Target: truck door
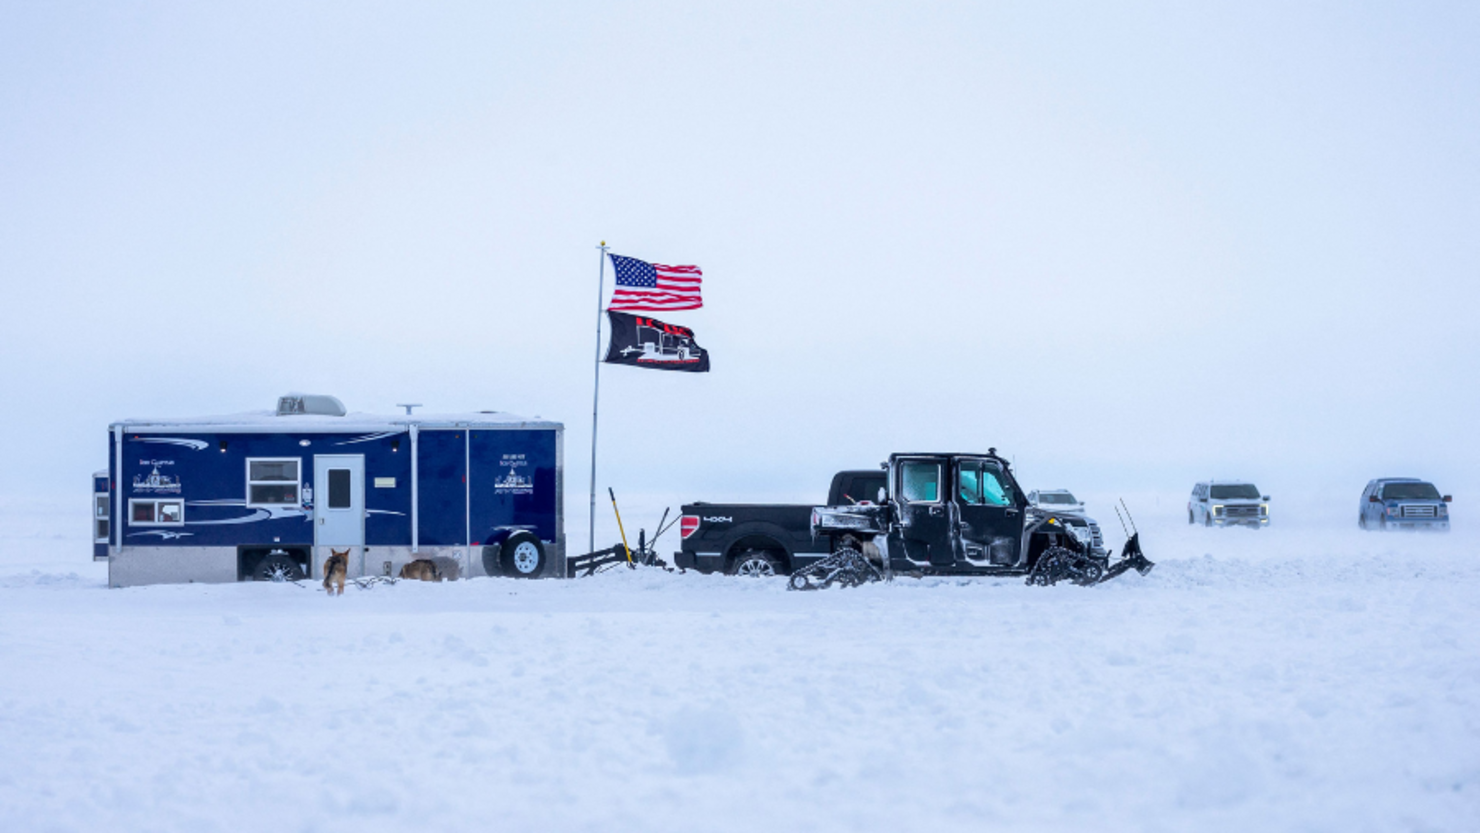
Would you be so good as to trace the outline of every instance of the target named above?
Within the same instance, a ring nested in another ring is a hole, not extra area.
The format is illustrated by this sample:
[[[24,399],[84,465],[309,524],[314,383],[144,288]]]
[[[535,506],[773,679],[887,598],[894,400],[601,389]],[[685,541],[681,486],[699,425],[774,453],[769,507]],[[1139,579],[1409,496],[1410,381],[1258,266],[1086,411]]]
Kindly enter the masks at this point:
[[[894,494],[900,521],[900,538],[906,556],[913,565],[929,565],[937,569],[950,568],[955,562],[949,506],[945,492],[947,461],[940,458],[906,458],[896,461]]]
[[[1019,567],[1023,553],[1020,544],[1023,526],[1022,506],[1010,479],[997,462],[989,459],[962,458],[957,460],[952,499],[956,502],[962,556],[968,564],[979,567]]]

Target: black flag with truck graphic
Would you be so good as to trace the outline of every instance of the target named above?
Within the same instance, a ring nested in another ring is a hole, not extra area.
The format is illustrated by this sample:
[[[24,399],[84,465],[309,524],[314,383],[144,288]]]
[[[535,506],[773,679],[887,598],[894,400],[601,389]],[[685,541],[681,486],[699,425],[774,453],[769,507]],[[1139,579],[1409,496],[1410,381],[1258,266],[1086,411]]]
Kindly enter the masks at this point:
[[[696,343],[693,331],[686,327],[666,323],[650,317],[607,310],[611,336],[604,362],[656,369],[690,372],[708,372],[710,368],[708,353]]]

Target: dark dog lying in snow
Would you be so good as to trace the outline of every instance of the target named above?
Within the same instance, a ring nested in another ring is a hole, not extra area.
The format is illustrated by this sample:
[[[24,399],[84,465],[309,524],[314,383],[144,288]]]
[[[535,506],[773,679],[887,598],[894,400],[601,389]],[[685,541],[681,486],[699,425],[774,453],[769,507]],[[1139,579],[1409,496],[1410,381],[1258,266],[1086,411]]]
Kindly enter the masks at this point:
[[[349,550],[340,551],[331,549],[331,557],[325,561],[323,570],[324,574],[323,586],[330,595],[335,595],[335,588],[337,584],[337,594],[342,596],[346,582]]]
[[[428,559],[419,559],[409,562],[401,568],[399,575],[400,579],[408,579],[424,581],[440,581],[442,576],[435,563]]]

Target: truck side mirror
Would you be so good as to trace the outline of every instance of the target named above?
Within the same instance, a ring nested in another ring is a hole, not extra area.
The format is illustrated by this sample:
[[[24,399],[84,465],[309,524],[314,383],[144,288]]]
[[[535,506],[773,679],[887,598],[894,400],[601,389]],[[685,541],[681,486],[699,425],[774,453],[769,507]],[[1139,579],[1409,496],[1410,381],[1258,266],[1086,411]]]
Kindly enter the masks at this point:
[[[878,490],[877,495],[877,503],[880,505],[884,505],[887,501],[887,492],[886,488],[881,486]]]
[[[1442,501],[1447,503],[1452,502],[1453,499],[1451,495],[1444,495]]]
[[[1382,501],[1377,494],[1369,495],[1369,502],[1374,503],[1379,503]]]
[[[1271,499],[1268,495],[1261,496],[1261,500],[1267,502]]]

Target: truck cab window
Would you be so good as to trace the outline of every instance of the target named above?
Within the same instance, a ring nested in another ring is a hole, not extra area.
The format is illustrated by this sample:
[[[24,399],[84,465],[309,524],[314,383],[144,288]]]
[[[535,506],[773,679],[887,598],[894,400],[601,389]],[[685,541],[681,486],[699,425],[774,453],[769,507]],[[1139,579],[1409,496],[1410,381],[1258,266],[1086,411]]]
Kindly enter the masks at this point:
[[[983,502],[989,505],[1000,506],[1007,506],[1013,504],[1015,498],[1012,488],[1001,471],[995,465],[987,464],[981,467],[981,482]]]
[[[958,500],[964,505],[980,505],[984,503],[982,487],[982,480],[981,463],[974,461],[960,463],[958,478]]]
[[[940,465],[936,462],[912,461],[904,463],[901,467],[901,494],[904,500],[911,502],[937,502],[939,498]]]

